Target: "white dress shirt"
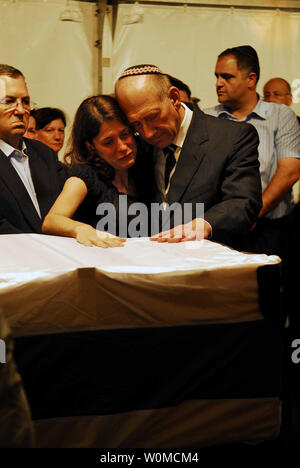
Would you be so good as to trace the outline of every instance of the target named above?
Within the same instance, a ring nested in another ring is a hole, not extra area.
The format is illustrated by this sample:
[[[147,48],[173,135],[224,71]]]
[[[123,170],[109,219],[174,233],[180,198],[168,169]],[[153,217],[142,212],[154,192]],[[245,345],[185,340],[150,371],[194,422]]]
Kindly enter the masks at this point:
[[[28,193],[40,218],[41,216],[40,209],[31,175],[28,156],[26,153],[26,146],[24,141],[22,139],[22,148],[23,149],[19,150],[13,147],[4,141],[0,139],[0,148],[4,154],[8,157],[10,162],[14,168],[20,178]]]
[[[180,103],[184,108],[185,114],[178,133],[176,137],[172,143],[178,147],[174,153],[176,162],[170,174],[169,183],[165,190],[165,182],[164,178],[165,170],[166,158],[164,153],[162,149],[157,149],[155,156],[155,174],[156,184],[160,194],[160,199],[165,202],[166,200],[166,196],[169,190],[171,178],[175,171],[186,136],[192,119],[193,113],[184,103]]]

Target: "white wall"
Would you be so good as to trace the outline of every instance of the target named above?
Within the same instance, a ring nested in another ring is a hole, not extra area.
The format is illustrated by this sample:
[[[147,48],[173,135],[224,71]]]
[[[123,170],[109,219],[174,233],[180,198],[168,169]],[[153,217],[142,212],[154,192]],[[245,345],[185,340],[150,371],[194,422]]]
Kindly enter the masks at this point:
[[[72,2],[73,6],[77,7],[83,22],[60,21],[60,15],[66,8],[66,0],[45,1],[37,0],[24,0],[10,1],[0,0],[0,37],[1,63],[6,63],[20,69],[25,76],[31,98],[39,107],[47,106],[60,108],[66,112],[68,121],[67,135],[69,132],[74,113],[81,101],[86,97],[94,94],[97,90],[97,50],[94,46],[97,35],[97,19],[95,15],[95,4],[78,2]]]
[[[112,93],[115,80],[124,68],[133,64],[147,62],[156,64],[189,84],[193,94],[201,99],[200,106],[204,108],[216,104],[214,69],[217,54],[228,47],[243,44],[250,44],[257,49],[260,59],[262,76],[258,88],[260,93],[263,84],[270,76],[281,75],[290,82],[300,78],[300,13],[269,10],[220,8],[161,5],[141,5],[123,4],[119,6],[114,41],[111,32],[111,13],[106,16],[103,43],[103,92]],[[73,1],[69,5],[77,7],[82,17],[82,22],[60,21],[60,15],[66,8],[67,0],[0,0],[0,41],[1,61],[21,69],[25,76],[32,99],[39,106],[61,107],[66,113],[69,121],[68,131],[77,107],[84,98],[98,92],[98,75],[97,50],[94,44],[98,38],[97,21],[95,14],[96,4]],[[138,22],[129,24],[133,14],[137,14],[136,8],[143,11],[135,18]],[[300,103],[293,105],[293,109],[300,115]],[[296,89],[300,101],[300,81]]]
[[[110,62],[111,66],[104,68],[103,90],[109,93],[113,91],[113,85],[119,75],[126,67],[136,64],[145,63],[156,64],[166,72],[179,78],[188,84],[192,91],[192,95],[201,98],[200,107],[205,108],[217,104],[214,71],[217,55],[227,48],[244,44],[249,44],[255,48],[260,59],[261,75],[257,92],[262,93],[263,84],[271,77],[279,76],[296,85],[293,89],[296,100],[292,106],[295,112],[300,116],[300,12],[291,12],[276,10],[225,8],[218,8],[180,5],[141,5],[123,4],[119,5],[115,35],[113,43],[109,20],[105,24],[104,45],[103,50],[106,64]],[[297,185],[294,191],[297,198],[299,190]]]
[[[139,6],[143,13],[141,21],[133,24],[125,24],[136,8],[129,4],[123,4],[119,6],[117,23],[111,58],[111,75],[114,81],[125,67],[140,63],[152,63],[158,65],[165,71],[181,79],[191,87],[192,94],[201,98],[201,107],[213,106],[216,102],[214,71],[217,55],[226,48],[244,44],[251,44],[257,51],[260,59],[261,77],[258,88],[261,93],[264,82],[271,77],[282,76],[290,82],[299,79],[297,87],[299,103],[293,105],[293,109],[300,115],[300,13],[271,10],[261,10],[230,8],[212,8],[196,6],[144,5]],[[105,91],[111,92],[113,88],[111,81],[105,80]],[[110,32],[106,30],[104,41],[110,41]]]

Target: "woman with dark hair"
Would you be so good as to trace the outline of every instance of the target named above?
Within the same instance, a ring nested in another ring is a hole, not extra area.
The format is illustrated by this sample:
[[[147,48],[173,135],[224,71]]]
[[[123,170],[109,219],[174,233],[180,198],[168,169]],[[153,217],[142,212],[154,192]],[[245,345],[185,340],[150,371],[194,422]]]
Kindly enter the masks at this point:
[[[66,118],[64,112],[61,110],[56,108],[44,107],[45,108],[40,108],[33,111],[32,114],[36,122],[36,129],[35,138],[45,144],[51,148],[57,153],[63,148],[65,132],[66,122]]]
[[[76,113],[71,134],[71,147],[64,160],[70,165],[69,176],[60,195],[46,217],[42,226],[43,232],[53,234],[73,237],[85,245],[102,245],[105,236],[110,239],[118,239],[109,234],[128,236],[127,227],[130,216],[127,217],[129,206],[138,201],[148,204],[152,195],[153,185],[151,176],[152,160],[144,154],[140,157],[141,143],[137,143],[126,118],[115,99],[110,96],[101,95],[88,98],[82,102]],[[119,221],[126,212],[126,231],[124,235],[124,222],[120,233]],[[113,208],[113,212],[106,214],[105,209],[109,209],[108,204]],[[122,201],[120,205],[120,195],[127,195]],[[107,215],[100,219],[98,213]],[[147,170],[147,178],[143,175]],[[106,234],[103,230],[111,232]]]

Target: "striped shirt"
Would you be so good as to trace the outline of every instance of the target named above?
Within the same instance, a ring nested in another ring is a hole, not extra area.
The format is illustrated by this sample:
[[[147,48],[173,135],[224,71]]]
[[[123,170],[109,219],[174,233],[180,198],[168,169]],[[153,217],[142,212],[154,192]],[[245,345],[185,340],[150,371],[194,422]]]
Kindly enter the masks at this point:
[[[207,114],[222,118],[238,121],[243,121],[252,124],[256,129],[258,133],[260,142],[258,149],[260,165],[260,172],[262,184],[262,190],[265,190],[277,170],[277,161],[282,158],[300,158],[300,127],[295,114],[292,109],[285,105],[266,102],[259,100],[252,112],[242,119],[238,119],[234,116],[221,104],[203,111]],[[281,218],[289,213],[293,205],[292,188],[289,195],[275,207],[264,215],[266,218],[273,219]]]

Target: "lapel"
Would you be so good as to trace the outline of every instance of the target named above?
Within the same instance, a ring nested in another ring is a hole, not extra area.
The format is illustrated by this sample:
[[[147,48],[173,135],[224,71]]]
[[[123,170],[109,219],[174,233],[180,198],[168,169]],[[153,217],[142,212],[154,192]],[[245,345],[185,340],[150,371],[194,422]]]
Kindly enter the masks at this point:
[[[31,143],[26,140],[27,150],[29,157],[29,163],[31,174],[32,179],[35,189],[39,205],[42,218],[43,219],[49,210],[49,200],[51,200],[51,195],[53,192],[53,185],[57,182],[52,180],[49,176],[49,168],[45,163],[43,156],[39,153],[37,153],[36,149],[29,145]]]
[[[41,232],[41,220],[36,210],[26,189],[11,163],[6,155],[0,150],[0,177],[2,181],[6,186],[15,199],[18,205],[24,216],[28,222],[35,232]]]
[[[205,155],[204,147],[203,143],[208,140],[208,136],[205,119],[205,114],[195,106],[193,109],[193,115],[177,164],[176,169],[172,177],[169,191],[167,197],[168,204],[180,201],[184,193],[189,185],[191,180],[198,169]]]

